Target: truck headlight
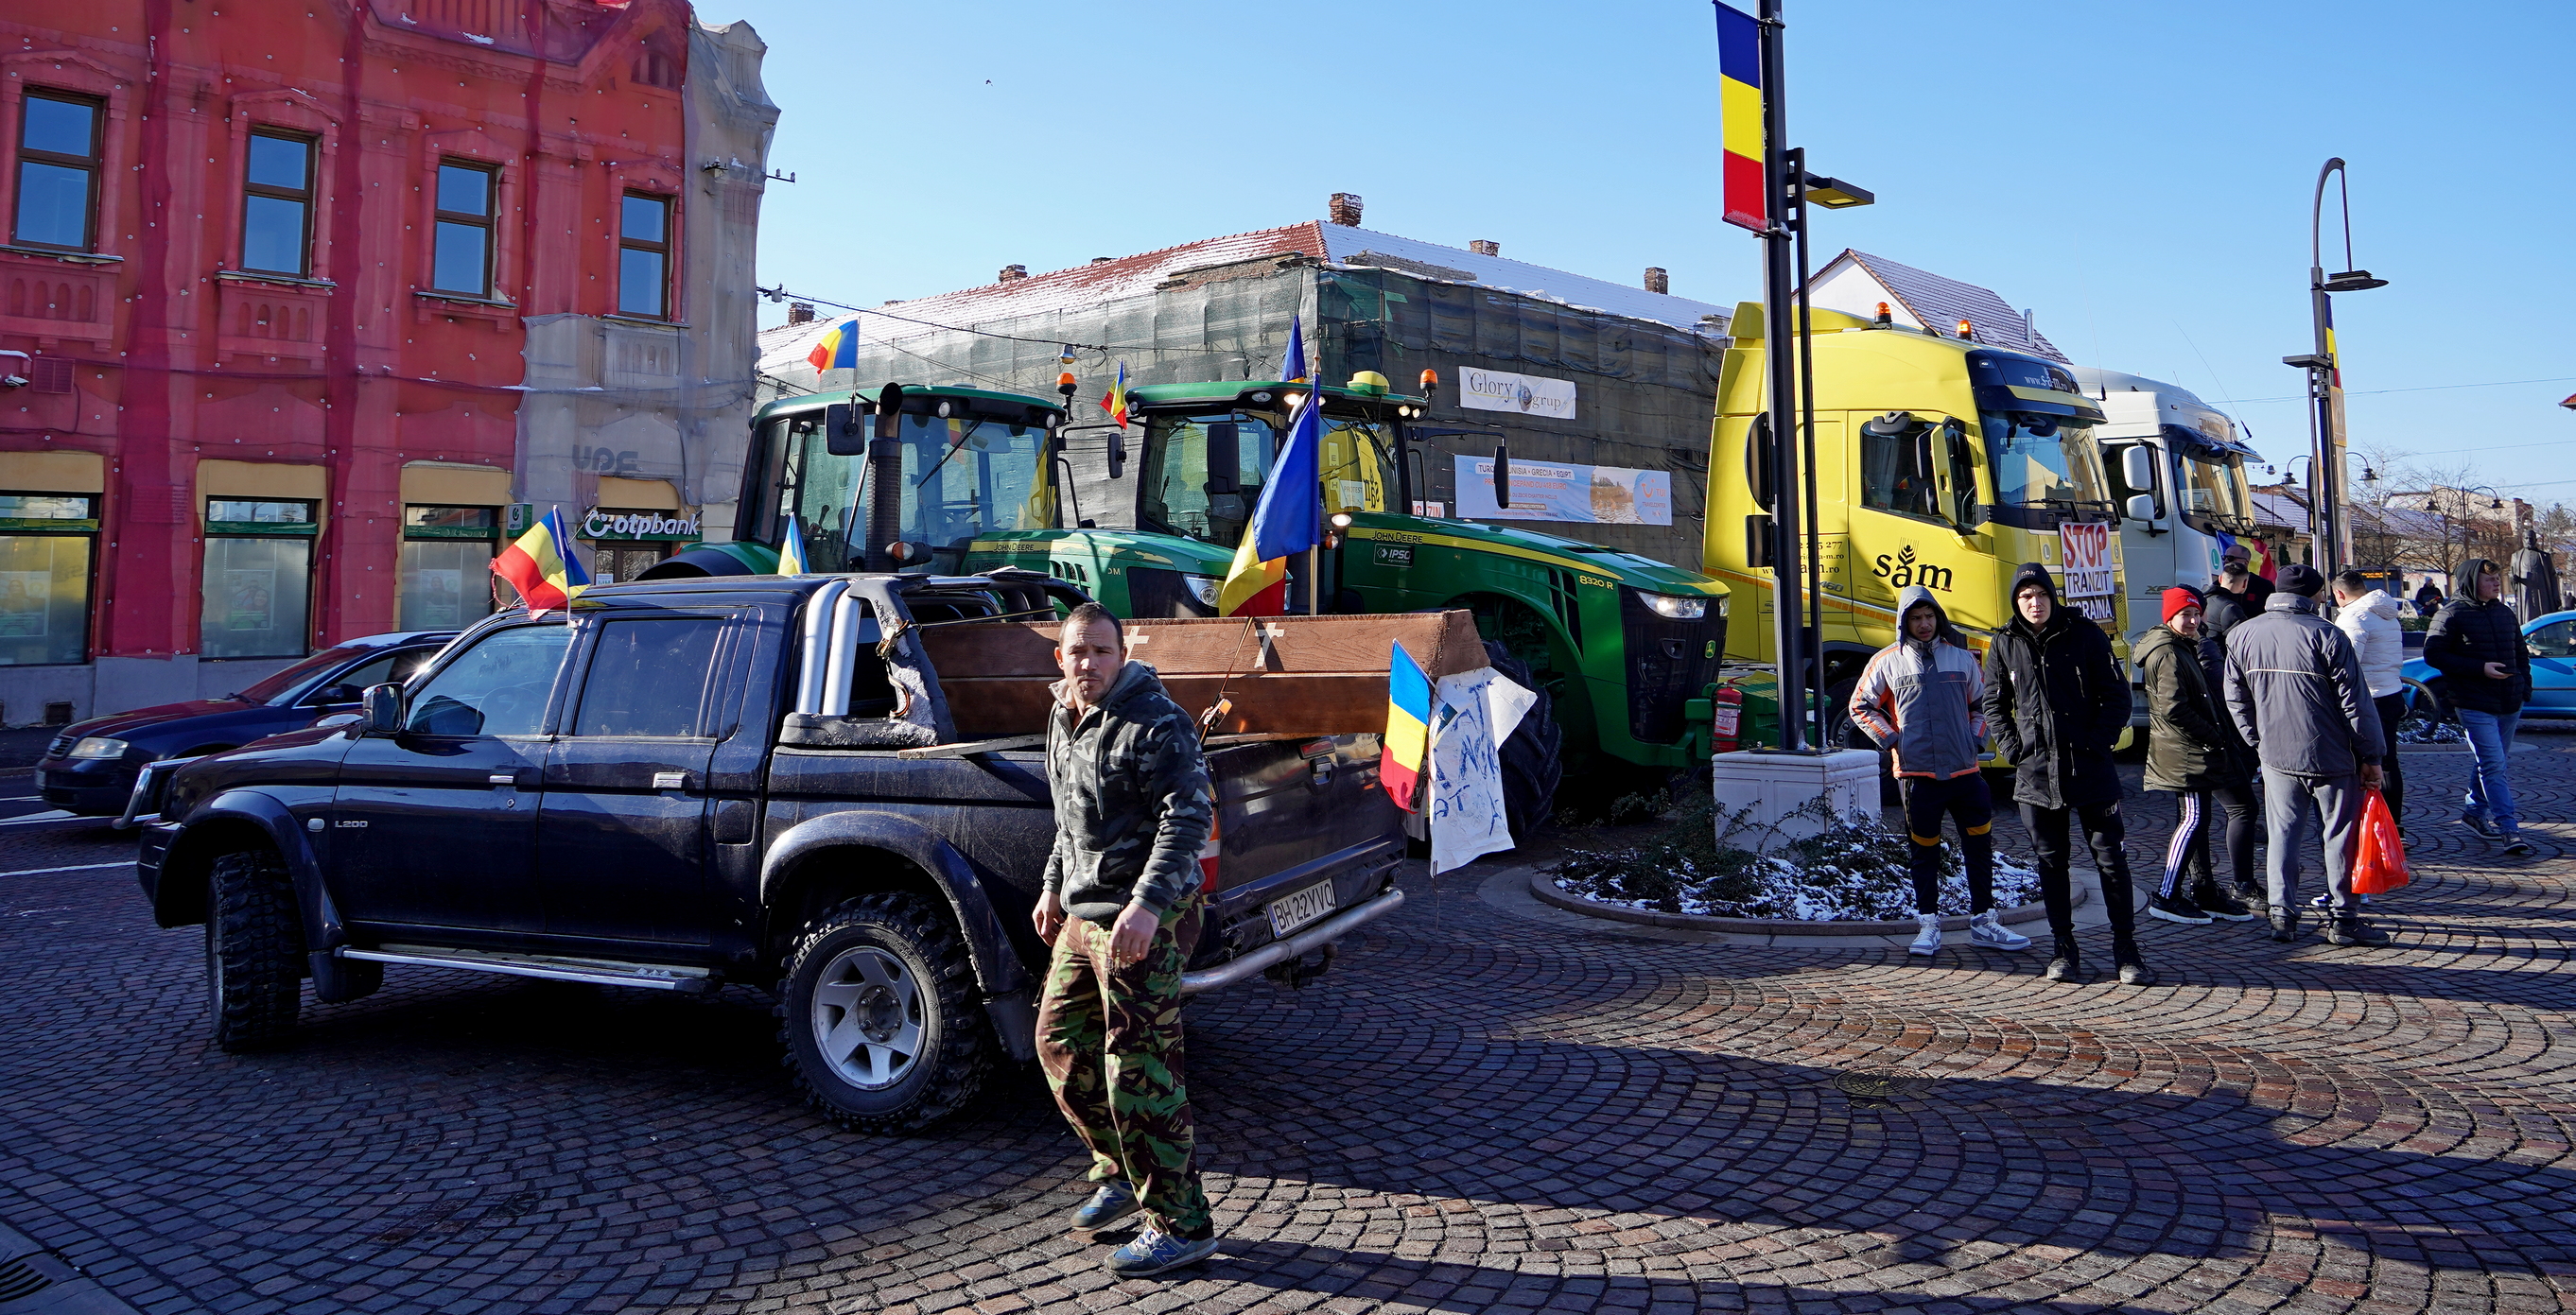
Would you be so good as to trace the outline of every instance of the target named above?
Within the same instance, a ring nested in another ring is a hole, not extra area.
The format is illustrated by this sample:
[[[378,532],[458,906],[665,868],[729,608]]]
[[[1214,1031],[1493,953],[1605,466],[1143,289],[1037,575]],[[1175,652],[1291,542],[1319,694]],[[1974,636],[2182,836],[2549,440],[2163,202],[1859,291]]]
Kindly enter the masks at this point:
[[[1216,607],[1219,595],[1220,581],[1217,577],[1184,573],[1181,578],[1192,595],[1201,605],[1212,608]]]
[[[74,759],[111,759],[123,757],[129,747],[126,741],[113,738],[92,736],[82,738],[73,745],[67,756]]]
[[[1699,596],[1675,596],[1641,592],[1642,601],[1660,616],[1677,620],[1699,620],[1705,616],[1709,599]]]

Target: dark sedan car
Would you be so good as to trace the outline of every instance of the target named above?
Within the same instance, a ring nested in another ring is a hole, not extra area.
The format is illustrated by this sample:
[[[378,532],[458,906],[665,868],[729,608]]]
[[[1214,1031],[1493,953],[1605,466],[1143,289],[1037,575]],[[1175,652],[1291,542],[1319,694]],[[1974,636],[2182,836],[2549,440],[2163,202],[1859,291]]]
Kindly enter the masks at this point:
[[[309,725],[325,715],[357,711],[366,686],[405,680],[455,635],[453,630],[381,634],[352,640],[309,657],[237,693],[221,697],[140,708],[75,723],[50,742],[36,772],[37,787],[46,803],[77,814],[111,816],[122,814],[141,766],[150,762],[217,751]]]

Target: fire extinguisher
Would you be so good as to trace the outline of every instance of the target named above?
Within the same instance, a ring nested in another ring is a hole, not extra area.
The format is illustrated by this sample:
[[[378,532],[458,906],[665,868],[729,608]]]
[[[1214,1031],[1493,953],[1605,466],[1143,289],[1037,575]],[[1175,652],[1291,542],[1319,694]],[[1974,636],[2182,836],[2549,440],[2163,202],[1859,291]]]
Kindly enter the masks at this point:
[[[1732,686],[1719,686],[1712,694],[1712,745],[1714,753],[1736,752],[1741,746],[1741,727],[1744,697],[1742,691]]]

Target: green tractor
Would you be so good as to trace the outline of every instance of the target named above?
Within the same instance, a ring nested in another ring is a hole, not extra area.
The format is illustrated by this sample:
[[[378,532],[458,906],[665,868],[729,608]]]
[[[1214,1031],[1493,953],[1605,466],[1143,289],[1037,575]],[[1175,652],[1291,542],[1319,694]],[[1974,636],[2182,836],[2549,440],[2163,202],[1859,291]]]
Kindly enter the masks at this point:
[[[1058,470],[1065,413],[1054,403],[1027,396],[942,387],[891,387],[872,401],[845,393],[778,400],[756,416],[735,543],[702,547],[665,562],[654,575],[770,571],[787,510],[796,512],[813,569],[1034,570],[1072,581],[1123,617],[1216,617],[1216,598],[1296,407],[1313,385],[1256,380],[1136,386],[1127,396],[1143,431],[1133,486],[1133,530],[1063,527]],[[1709,694],[1725,650],[1728,587],[1710,577],[1619,551],[1520,528],[1413,514],[1427,462],[1451,459],[1429,445],[1450,434],[1497,438],[1489,431],[1426,425],[1427,402],[1392,393],[1382,377],[1366,371],[1344,386],[1323,386],[1321,482],[1329,536],[1312,575],[1306,558],[1292,559],[1287,610],[1366,614],[1458,607],[1472,611],[1497,669],[1543,697],[1502,751],[1509,825],[1517,836],[1553,816],[1563,779],[1565,802],[1596,811],[1625,793],[1648,793],[1712,753]],[[861,453],[901,465],[891,505],[862,504]],[[1124,475],[1124,438],[1111,438],[1111,476]],[[1497,480],[1497,505],[1509,505],[1507,474]]]

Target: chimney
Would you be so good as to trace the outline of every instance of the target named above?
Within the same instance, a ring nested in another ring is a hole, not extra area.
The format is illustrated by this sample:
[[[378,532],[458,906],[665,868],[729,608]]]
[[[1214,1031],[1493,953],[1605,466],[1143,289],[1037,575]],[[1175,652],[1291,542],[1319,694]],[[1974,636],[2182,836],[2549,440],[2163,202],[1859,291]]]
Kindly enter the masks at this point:
[[[1095,265],[1114,263],[1115,258],[1106,256],[1098,256],[1090,259],[1090,264]]]
[[[1328,221],[1338,225],[1357,227],[1360,223],[1363,211],[1363,198],[1357,194],[1341,192],[1332,193],[1328,208]]]
[[[1669,277],[1666,269],[1659,267],[1647,267],[1644,272],[1643,285],[1645,290],[1657,294],[1669,295]]]
[[[1487,240],[1472,240],[1467,244],[1470,251],[1476,254],[1492,257],[1499,257],[1499,242]]]
[[[1023,264],[1011,264],[1001,268],[997,275],[996,281],[1004,283],[1026,279],[1028,275],[1027,267]]]
[[[786,324],[795,325],[813,322],[817,318],[813,304],[801,302],[789,302]]]

